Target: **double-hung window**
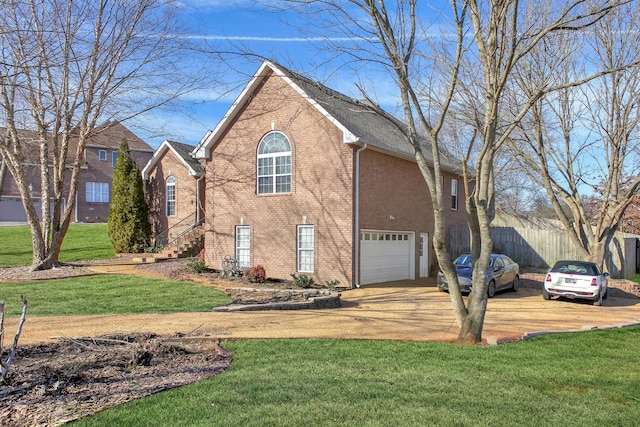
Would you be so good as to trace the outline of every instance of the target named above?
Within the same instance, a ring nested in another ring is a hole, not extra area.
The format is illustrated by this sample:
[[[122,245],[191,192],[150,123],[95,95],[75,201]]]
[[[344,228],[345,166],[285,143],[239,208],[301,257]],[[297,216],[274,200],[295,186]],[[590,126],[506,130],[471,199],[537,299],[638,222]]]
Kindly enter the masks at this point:
[[[176,215],[176,181],[173,176],[169,176],[166,181],[166,215],[169,217]]]
[[[113,151],[112,154],[112,167],[116,168],[116,164],[118,155],[118,151]]]
[[[240,268],[248,268],[250,265],[250,226],[236,226],[236,248],[235,252],[237,261]]]
[[[281,132],[273,131],[264,136],[261,141],[258,148],[257,163],[257,194],[266,194],[291,193],[291,145],[287,137]]]
[[[105,150],[99,150],[98,152],[98,156],[100,161],[106,161],[107,159],[107,151]]]
[[[297,228],[297,271],[302,272],[307,272],[314,273],[314,225],[299,225]]]
[[[451,209],[453,210],[457,210],[458,208],[458,180],[456,179],[452,179],[451,184]]]
[[[109,203],[109,183],[86,182],[86,201],[92,203]]]

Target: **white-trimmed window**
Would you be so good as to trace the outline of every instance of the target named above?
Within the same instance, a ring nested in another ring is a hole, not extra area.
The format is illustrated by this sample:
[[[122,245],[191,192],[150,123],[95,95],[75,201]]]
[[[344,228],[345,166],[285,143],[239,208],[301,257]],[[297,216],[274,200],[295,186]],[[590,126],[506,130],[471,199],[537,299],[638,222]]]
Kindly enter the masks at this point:
[[[266,194],[287,193],[291,193],[291,145],[287,137],[281,132],[273,131],[263,137],[258,147],[257,162],[257,194]]]
[[[236,226],[236,246],[235,253],[238,264],[240,268],[250,268],[250,226]]]
[[[166,181],[166,215],[169,217],[176,215],[176,180],[173,176],[169,176]]]
[[[451,209],[453,210],[457,210],[458,208],[458,180],[456,179],[452,179],[451,184]]]
[[[86,182],[86,201],[92,203],[109,203],[109,183]]]
[[[99,160],[102,161],[106,161],[107,159],[107,151],[105,150],[99,150],[98,152]]]
[[[307,272],[314,273],[314,225],[299,225],[297,228],[297,271],[302,272]]]
[[[113,151],[112,154],[112,167],[114,167],[115,168],[117,160],[118,155],[118,151]]]

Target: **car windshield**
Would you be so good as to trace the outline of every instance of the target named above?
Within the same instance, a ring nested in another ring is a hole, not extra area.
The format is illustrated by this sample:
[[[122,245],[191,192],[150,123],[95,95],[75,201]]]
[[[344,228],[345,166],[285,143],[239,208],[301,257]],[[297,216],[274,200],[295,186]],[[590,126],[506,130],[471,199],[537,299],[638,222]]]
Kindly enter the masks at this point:
[[[466,254],[468,255],[461,255],[457,258],[455,259],[453,263],[455,267],[466,267],[471,268],[472,266],[472,259],[471,255]],[[494,263],[494,257],[491,257],[489,263],[489,267],[492,267]]]
[[[460,256],[454,260],[454,266],[459,267],[471,267],[472,265],[472,257],[469,255],[462,255]]]
[[[551,271],[552,272],[571,274],[584,275],[593,276],[598,275],[597,267],[593,264],[576,261],[558,261],[554,266]]]

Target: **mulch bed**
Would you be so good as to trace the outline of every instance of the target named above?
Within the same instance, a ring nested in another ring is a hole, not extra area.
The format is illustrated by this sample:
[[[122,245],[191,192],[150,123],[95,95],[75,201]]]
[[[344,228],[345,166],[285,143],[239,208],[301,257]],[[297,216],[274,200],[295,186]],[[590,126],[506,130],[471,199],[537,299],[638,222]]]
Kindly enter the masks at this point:
[[[106,336],[85,338],[65,339],[53,344],[19,347],[5,383],[0,385],[0,426],[57,426],[111,407],[166,390],[212,377],[228,368],[232,359],[231,354],[212,340],[191,338],[183,336],[165,337],[146,334],[122,336]]]

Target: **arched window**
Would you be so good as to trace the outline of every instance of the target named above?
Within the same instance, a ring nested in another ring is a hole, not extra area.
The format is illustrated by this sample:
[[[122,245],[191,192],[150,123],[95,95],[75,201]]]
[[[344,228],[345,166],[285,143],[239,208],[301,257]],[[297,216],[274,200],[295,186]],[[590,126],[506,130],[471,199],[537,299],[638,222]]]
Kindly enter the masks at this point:
[[[257,194],[263,194],[286,193],[291,193],[291,145],[287,137],[281,132],[274,131],[269,133],[263,137],[259,144],[257,158]]]
[[[173,176],[169,176],[166,181],[166,213],[168,217],[175,216],[176,212],[176,194],[175,189],[176,181]]]

